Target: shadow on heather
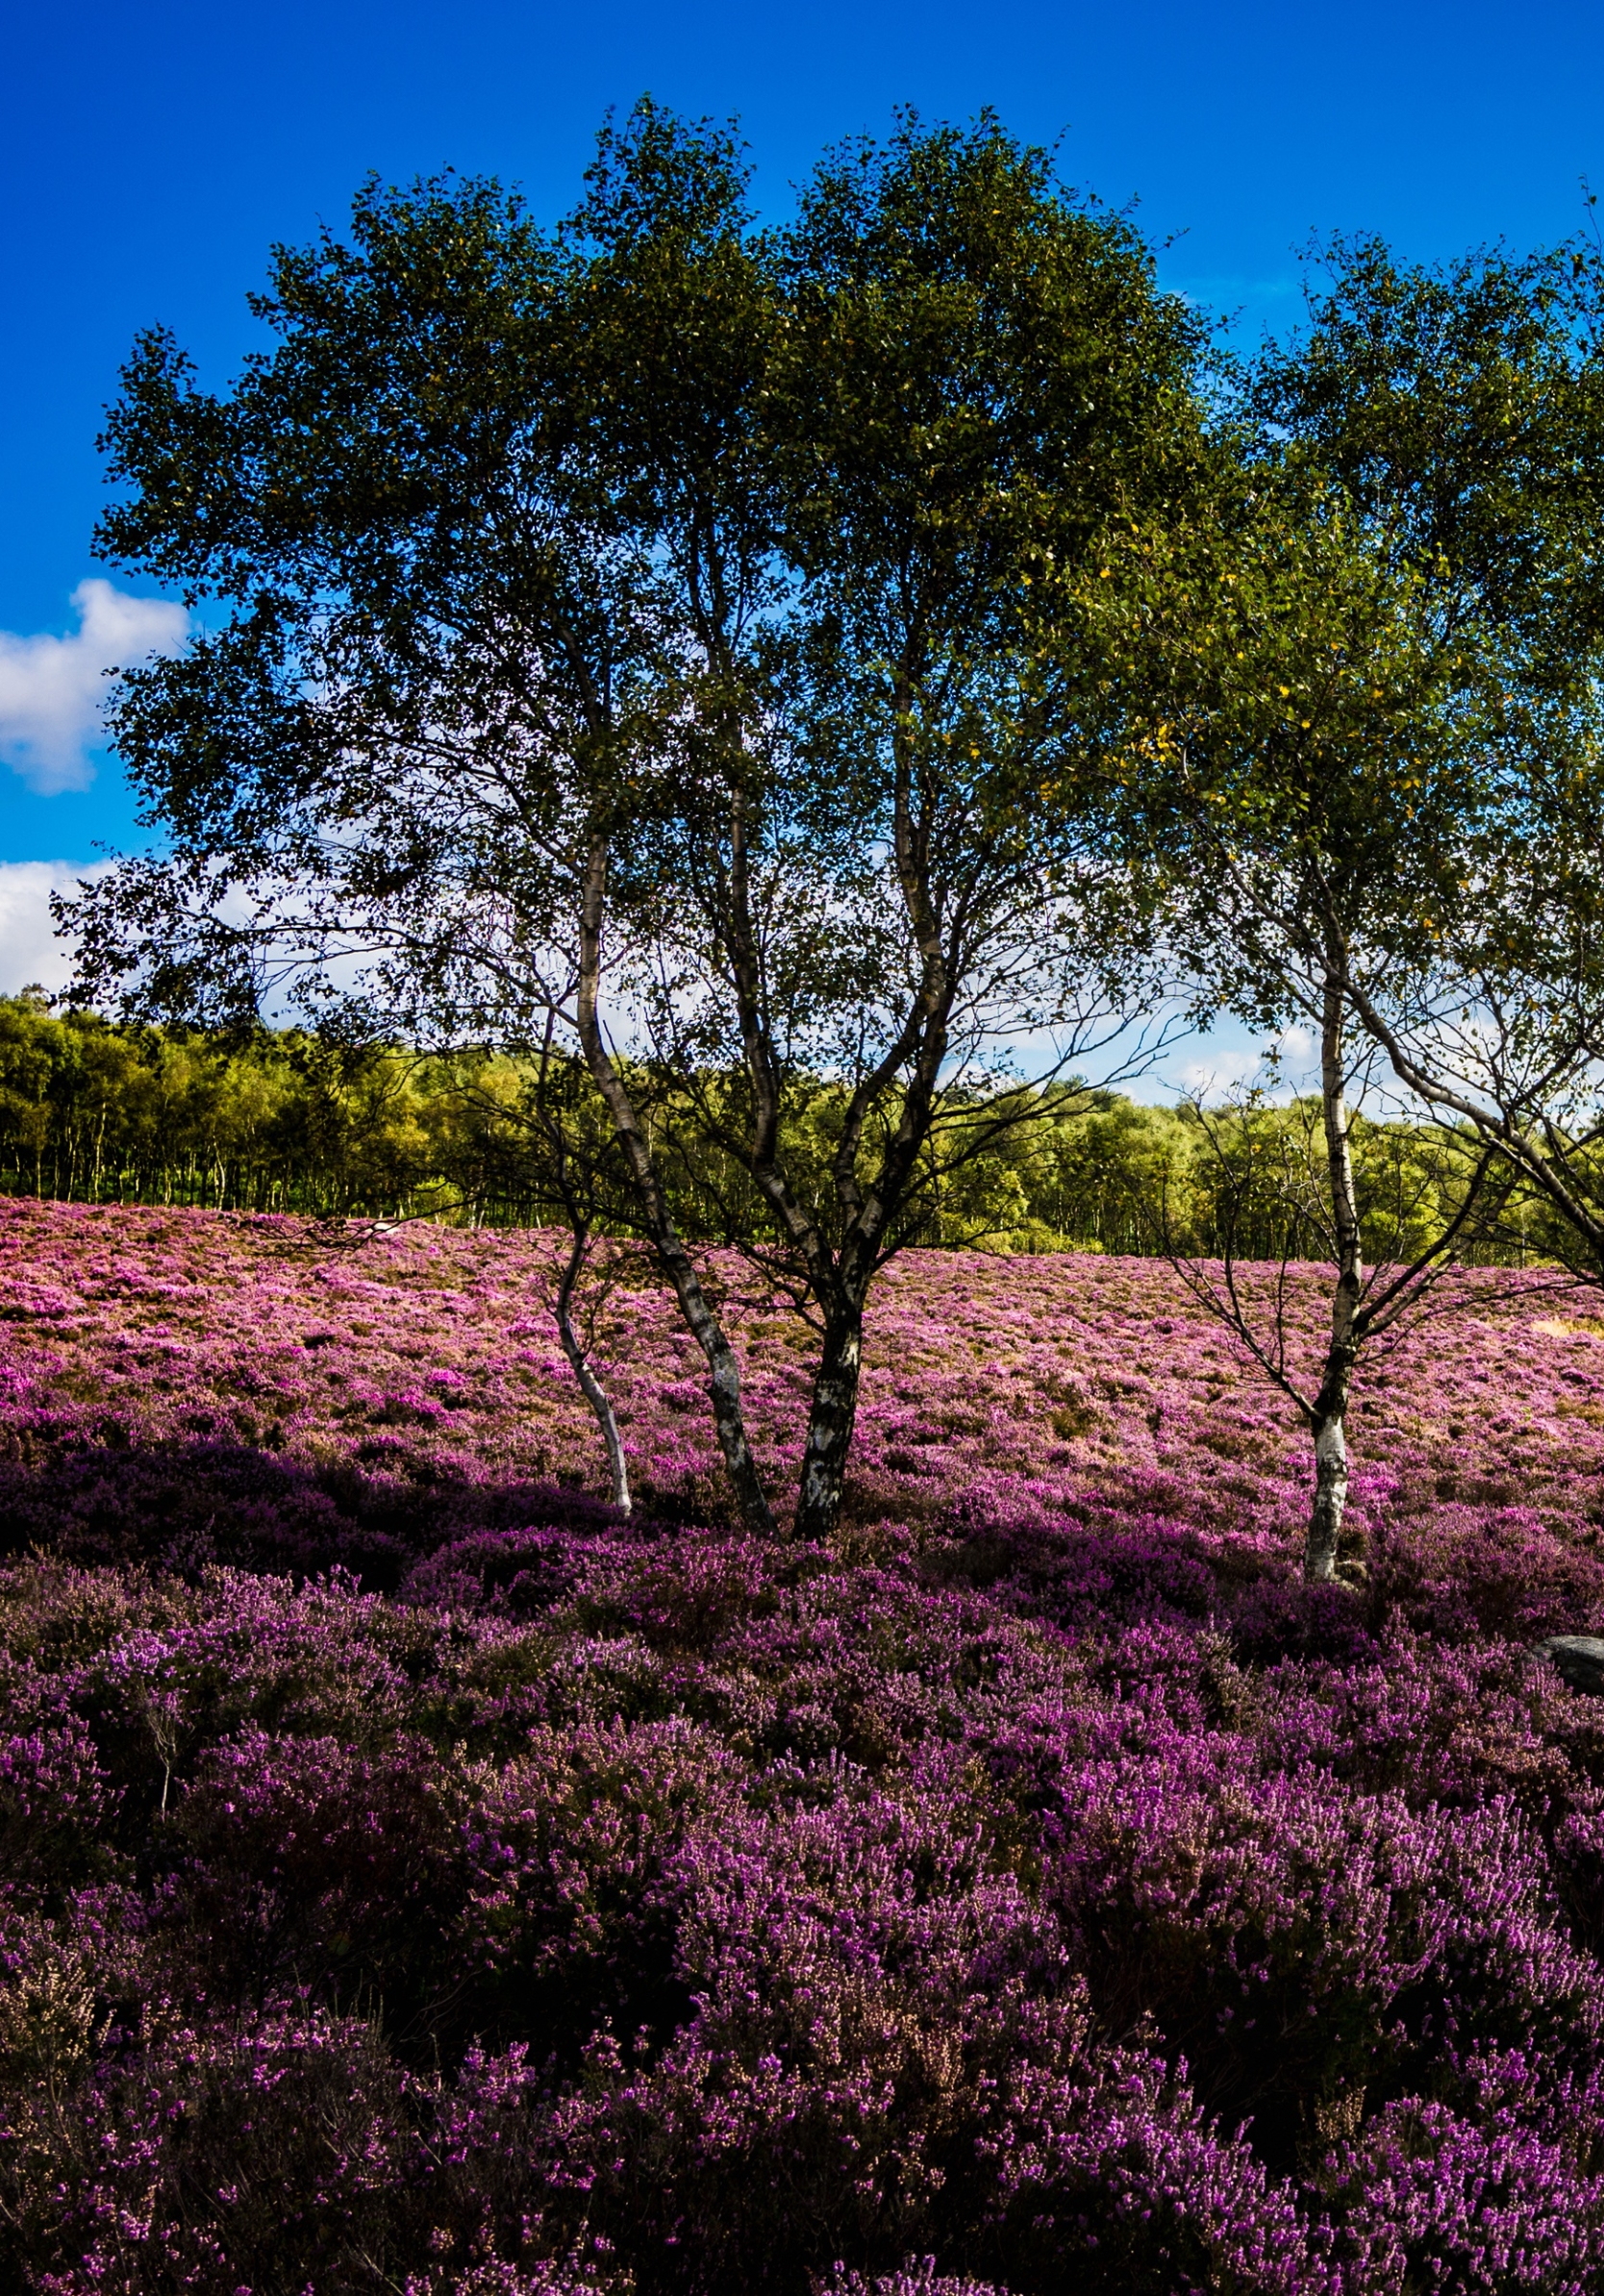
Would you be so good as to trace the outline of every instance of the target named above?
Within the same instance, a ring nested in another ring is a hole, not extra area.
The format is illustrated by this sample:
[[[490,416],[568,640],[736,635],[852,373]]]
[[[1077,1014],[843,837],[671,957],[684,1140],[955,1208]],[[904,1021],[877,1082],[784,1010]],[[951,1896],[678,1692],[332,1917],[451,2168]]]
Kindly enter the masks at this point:
[[[0,2103],[29,2141],[0,2164],[0,2260],[42,2287],[226,2285],[515,2296],[815,2296],[836,2260],[874,2273],[924,2255],[1021,2296],[1217,2286],[1258,2296],[1401,2296],[1441,2257],[1444,2287],[1591,2290],[1604,2254],[1604,2183],[1593,2167],[1604,2001],[1596,1912],[1604,1857],[1604,1734],[1597,1718],[1511,1631],[1598,1614],[1600,1564],[1516,1510],[1385,1523],[1364,1589],[1305,1588],[1275,1545],[1097,1502],[1032,1522],[855,1522],[836,1551],[613,1511],[562,1486],[311,1462],[215,1442],[147,1450],[79,1436],[3,1462],[0,1523],[12,1551],[47,1559],[1,1573],[0,1841],[10,1965],[0,1985]],[[1540,2258],[1547,2279],[1478,2280],[1483,2249],[1506,2238]],[[439,2256],[484,2258],[484,2281],[436,2276]],[[287,2230],[270,2197],[307,2195]]]
[[[10,1457],[0,1457],[0,1555],[44,1554],[82,1566],[137,1566],[193,1581],[213,1563],[304,1582],[338,1570],[366,1592],[526,1619],[566,1592],[577,1554],[633,1550],[693,1529],[700,1539],[738,1540],[717,1488],[653,1491],[633,1520],[565,1481],[459,1476],[399,1444],[379,1462],[311,1462],[261,1448],[206,1440],[146,1449],[115,1424],[92,1433],[72,1426],[54,1440],[10,1432]],[[1491,1635],[1519,1640],[1604,1626],[1604,1560],[1596,1547],[1552,1532],[1529,1509],[1449,1505],[1383,1521],[1372,1537],[1368,1580],[1359,1588],[1303,1585],[1291,1556],[1199,1528],[1179,1517],[1087,1498],[1052,1520],[975,1524],[962,1502],[908,1522],[875,1521],[865,1487],[841,1548],[847,1560],[873,1560],[932,1589],[963,1587],[1073,1638],[1144,1625],[1216,1626],[1247,1663],[1320,1658],[1345,1663],[1371,1657],[1393,1623],[1449,1640]],[[822,1567],[826,1558],[784,1546],[774,1560],[783,1577]]]
[[[533,1522],[599,1532],[619,1520],[614,1510],[563,1485],[534,1482],[492,1483],[439,1474],[424,1457],[407,1454],[390,1472],[367,1471],[349,1460],[319,1466],[245,1445],[206,1441],[146,1450],[123,1440],[21,1445],[13,1437],[11,1458],[0,1458],[0,1551],[14,1556],[39,1551],[81,1565],[140,1565],[192,1577],[212,1562],[302,1580],[334,1570],[349,1571],[368,1592],[394,1593],[422,1559],[456,1542]]]

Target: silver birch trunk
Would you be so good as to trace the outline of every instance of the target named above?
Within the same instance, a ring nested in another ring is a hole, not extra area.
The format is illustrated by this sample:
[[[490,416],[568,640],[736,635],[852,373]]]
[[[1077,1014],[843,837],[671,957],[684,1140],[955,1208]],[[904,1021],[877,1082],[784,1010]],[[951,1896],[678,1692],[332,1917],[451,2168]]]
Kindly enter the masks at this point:
[[[572,1295],[584,1261],[587,1239],[584,1230],[576,1231],[568,1261],[559,1285],[553,1310],[562,1346],[601,1431],[609,1465],[612,1504],[627,1516],[632,1510],[632,1502],[627,1464],[615,1413],[611,1399],[592,1368],[572,1320]]]
[[[1357,1343],[1356,1323],[1364,1282],[1362,1244],[1353,1173],[1343,1052],[1343,1004],[1340,975],[1327,976],[1322,1017],[1321,1067],[1322,1104],[1338,1275],[1332,1302],[1331,1334],[1321,1384],[1310,1414],[1316,1456],[1315,1492],[1305,1552],[1305,1578],[1329,1583],[1335,1576],[1348,1491],[1349,1469],[1344,1426]]]
[[[795,1529],[799,1538],[823,1544],[831,1540],[839,1520],[846,1465],[855,1421],[862,1363],[862,1312],[856,1308],[845,1310],[827,1324],[819,1367],[815,1378],[802,1468]]]
[[[646,1233],[659,1262],[671,1283],[683,1315],[710,1368],[709,1391],[715,1430],[742,1521],[749,1531],[767,1537],[775,1535],[774,1521],[744,1428],[739,1361],[708,1302],[693,1264],[678,1234],[662,1183],[625,1085],[608,1052],[597,1011],[608,851],[606,839],[598,836],[593,841],[586,872],[581,925],[581,959],[576,1026],[588,1067],[605,1103],[630,1168]]]

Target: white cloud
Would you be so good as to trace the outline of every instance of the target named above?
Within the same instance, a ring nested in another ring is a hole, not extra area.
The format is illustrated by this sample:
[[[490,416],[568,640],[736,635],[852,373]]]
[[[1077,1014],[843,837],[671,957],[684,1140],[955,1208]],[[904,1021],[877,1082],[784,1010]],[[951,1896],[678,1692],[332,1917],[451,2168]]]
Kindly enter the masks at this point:
[[[1217,1101],[1235,1087],[1258,1079],[1264,1068],[1263,1053],[1257,1049],[1241,1051],[1222,1047],[1215,1050],[1208,1059],[1187,1061],[1180,1065],[1177,1083],[1188,1097],[1195,1095],[1206,1102]]]
[[[1268,1038],[1227,1017],[1211,1029],[1200,1031],[1188,1047],[1194,1056],[1166,1064],[1159,1080],[1171,1089],[1215,1105],[1242,1087],[1252,1086],[1266,1090],[1272,1101],[1285,1101],[1317,1084],[1317,1042],[1312,1031],[1294,1023]]]
[[[183,605],[125,595],[102,578],[83,581],[71,595],[81,622],[77,632],[65,637],[0,632],[0,757],[42,794],[86,787],[94,776],[85,749],[99,739],[108,670],[134,666],[153,654],[172,654],[182,648],[189,619]]]
[[[53,992],[64,986],[73,970],[72,943],[56,936],[48,903],[52,889],[70,891],[80,879],[94,879],[104,874],[110,863],[82,864],[63,861],[0,862],[0,994],[13,995],[34,983]]]

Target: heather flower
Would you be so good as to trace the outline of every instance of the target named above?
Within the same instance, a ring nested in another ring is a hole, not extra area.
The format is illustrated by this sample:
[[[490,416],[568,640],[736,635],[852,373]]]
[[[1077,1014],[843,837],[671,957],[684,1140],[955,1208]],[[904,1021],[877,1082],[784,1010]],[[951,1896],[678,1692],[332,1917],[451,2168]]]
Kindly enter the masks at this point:
[[[1540,2137],[1501,2115],[1479,2127],[1460,2119],[1443,2104],[1412,2097],[1386,2108],[1358,2141],[1341,2150],[1326,2171],[1342,2232],[1339,2245],[1347,2288],[1366,2293],[1438,2288],[1496,2295],[1589,2296],[1604,2264],[1604,2184],[1578,2168],[1567,2148]]]
[[[630,1293],[606,1360],[642,1503],[627,1523],[605,1507],[591,1424],[538,1308],[539,1240],[407,1233],[333,1254],[290,1223],[0,1204],[0,1523],[17,1558],[0,1576],[0,2282],[43,2292],[403,2288],[415,2296],[691,2296],[765,2284],[784,2296],[1032,2296],[1056,2287],[1358,2295],[1603,2285],[1604,1710],[1529,1651],[1542,1632],[1604,1626],[1593,1512],[1604,1458],[1604,1355],[1546,1310],[1539,1278],[1461,1278],[1463,1313],[1379,1358],[1353,1421],[1365,1587],[1303,1588],[1301,1434],[1156,1266],[908,1255],[872,1299],[858,1448],[843,1532],[832,1551],[752,1541],[725,1521],[694,1354],[658,1293]],[[755,1438],[775,1484],[793,1462],[806,1378],[789,1322],[731,1299]],[[1293,1296],[1293,1344],[1320,1343],[1314,1287]]]
[[[828,2279],[818,2284],[817,2296],[997,2296],[992,2286],[963,2275],[952,2276],[936,2273],[936,2259],[927,2257],[916,2268],[912,2263],[899,2270],[871,2277],[837,2266]]]

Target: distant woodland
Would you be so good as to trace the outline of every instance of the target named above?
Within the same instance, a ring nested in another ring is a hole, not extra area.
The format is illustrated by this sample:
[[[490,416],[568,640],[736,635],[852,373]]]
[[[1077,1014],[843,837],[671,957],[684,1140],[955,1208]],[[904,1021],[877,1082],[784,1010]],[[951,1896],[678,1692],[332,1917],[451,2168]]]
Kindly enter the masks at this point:
[[[535,1063],[499,1053],[424,1059],[396,1046],[334,1048],[305,1031],[262,1031],[243,1040],[227,1033],[119,1026],[85,1012],[55,1013],[40,992],[0,1000],[0,1191],[68,1202],[173,1205],[326,1218],[439,1219],[461,1225],[561,1225],[564,1214],[528,1115]],[[1238,1105],[1215,1117],[1184,1102],[1172,1110],[1070,1083],[1048,1088],[1036,1121],[988,1125],[989,1098],[972,1095],[974,1154],[945,1150],[940,1198],[923,1196],[913,1243],[1004,1252],[1218,1252],[1228,1230],[1240,1258],[1319,1257],[1318,1214],[1288,1185],[1317,1145],[1317,1103]],[[1355,1143],[1377,1255],[1395,1248],[1397,1225],[1428,1229],[1463,1150],[1450,1134],[1358,1119]],[[701,1242],[735,1239],[762,1216],[734,1160],[716,1155],[662,1110],[683,1230]],[[1484,1264],[1541,1257],[1549,1237],[1541,1210],[1529,1206],[1468,1245],[1462,1257]],[[795,1124],[797,1161],[827,1150],[836,1095],[824,1081]],[[1239,1201],[1243,1160],[1257,1164],[1249,1205]]]

